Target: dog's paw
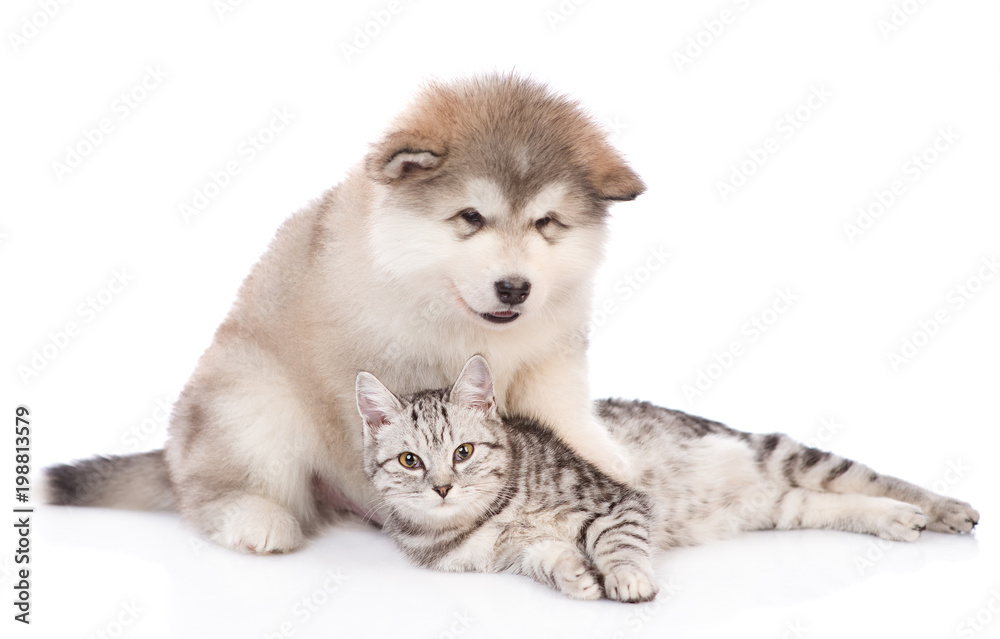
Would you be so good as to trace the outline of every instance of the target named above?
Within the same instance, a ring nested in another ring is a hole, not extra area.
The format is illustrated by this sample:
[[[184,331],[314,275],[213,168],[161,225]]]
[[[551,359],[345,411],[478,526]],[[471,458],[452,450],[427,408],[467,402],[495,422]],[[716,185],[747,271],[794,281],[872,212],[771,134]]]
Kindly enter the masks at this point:
[[[588,600],[600,599],[602,595],[601,587],[590,567],[583,556],[577,551],[565,550],[556,561],[553,570],[553,578],[556,586],[560,591],[573,598]]]
[[[879,537],[893,541],[900,541],[913,542],[919,540],[920,532],[927,528],[928,520],[923,511],[917,506],[903,502],[894,502],[886,508],[880,515],[880,521],[876,533]]]
[[[610,572],[604,579],[604,591],[608,599],[629,603],[635,603],[651,601],[655,598],[658,591],[658,587],[650,571],[634,566],[622,566]]]
[[[945,497],[941,497],[933,502],[927,510],[928,520],[928,529],[935,531],[949,533],[969,533],[979,522],[979,513],[968,503]]]
[[[300,524],[291,512],[279,505],[263,498],[254,496],[247,496],[232,502],[226,507],[222,525],[213,540],[224,546],[240,551],[261,554],[274,554],[290,552],[298,549],[304,544],[305,538]]]

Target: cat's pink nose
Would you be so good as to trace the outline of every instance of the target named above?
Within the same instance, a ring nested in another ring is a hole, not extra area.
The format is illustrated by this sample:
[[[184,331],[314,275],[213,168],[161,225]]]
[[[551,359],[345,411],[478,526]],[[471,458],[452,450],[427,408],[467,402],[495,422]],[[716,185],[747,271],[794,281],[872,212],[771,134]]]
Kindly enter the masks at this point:
[[[444,485],[442,486],[437,486],[433,487],[433,490],[440,494],[442,498],[445,498],[452,487],[451,485]]]

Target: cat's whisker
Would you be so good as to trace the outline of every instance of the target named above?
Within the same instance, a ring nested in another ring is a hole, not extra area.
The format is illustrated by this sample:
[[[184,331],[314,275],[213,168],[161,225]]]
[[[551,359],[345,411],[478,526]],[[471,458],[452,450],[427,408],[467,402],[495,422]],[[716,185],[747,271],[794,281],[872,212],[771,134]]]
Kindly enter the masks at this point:
[[[392,509],[389,505],[384,503],[380,503],[366,510],[365,514],[362,517],[362,523],[368,523],[373,522],[376,514],[379,514],[379,511],[383,509]]]

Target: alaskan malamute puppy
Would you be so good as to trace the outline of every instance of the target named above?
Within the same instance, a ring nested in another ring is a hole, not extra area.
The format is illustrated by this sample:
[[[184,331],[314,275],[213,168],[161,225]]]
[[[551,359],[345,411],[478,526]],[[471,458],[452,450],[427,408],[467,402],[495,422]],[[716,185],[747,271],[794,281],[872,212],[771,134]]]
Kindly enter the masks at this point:
[[[551,425],[580,454],[619,478],[628,474],[621,452],[594,416],[588,390],[585,349],[593,280],[601,259],[609,203],[638,197],[645,185],[607,141],[603,130],[574,103],[537,83],[511,75],[495,75],[464,81],[429,84],[344,182],[287,221],[244,282],[235,303],[174,406],[166,450],[121,457],[99,458],[47,469],[47,493],[51,503],[145,509],[176,509],[209,539],[227,547],[264,553],[295,550],[324,519],[330,507],[366,514],[376,496],[362,469],[362,430],[356,408],[355,379],[360,370],[369,371],[402,394],[449,384],[472,354],[481,353],[494,365],[496,398],[502,407]]]

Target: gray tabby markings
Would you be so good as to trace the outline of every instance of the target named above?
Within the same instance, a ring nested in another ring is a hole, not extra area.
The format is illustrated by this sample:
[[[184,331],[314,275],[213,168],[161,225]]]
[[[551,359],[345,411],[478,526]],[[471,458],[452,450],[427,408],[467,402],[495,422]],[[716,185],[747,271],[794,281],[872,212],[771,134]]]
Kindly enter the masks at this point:
[[[397,397],[367,372],[357,378],[358,407],[364,422],[364,467],[381,498],[377,506],[386,531],[414,564],[449,571],[506,572],[525,575],[576,598],[640,602],[654,598],[658,589],[652,565],[653,550],[703,543],[751,529],[829,528],[872,534],[891,540],[915,541],[923,529],[957,533],[969,533],[980,518],[970,504],[941,496],[829,452],[809,448],[782,434],[753,434],[733,430],[723,424],[641,402],[608,399],[596,403],[596,411],[616,439],[628,449],[641,492],[616,481],[580,457],[545,426],[523,417],[498,415],[489,366],[481,356],[472,357],[452,388]]]

